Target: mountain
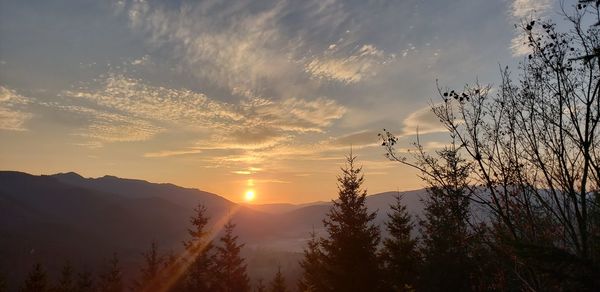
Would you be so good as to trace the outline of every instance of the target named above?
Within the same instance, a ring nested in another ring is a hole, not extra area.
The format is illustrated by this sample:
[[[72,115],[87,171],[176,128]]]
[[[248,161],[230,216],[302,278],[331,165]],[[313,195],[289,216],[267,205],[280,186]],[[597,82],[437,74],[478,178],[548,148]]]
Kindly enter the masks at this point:
[[[149,247],[152,241],[156,241],[162,251],[181,252],[181,242],[186,239],[189,219],[199,202],[206,206],[216,233],[220,230],[218,224],[223,224],[229,217],[237,225],[236,232],[246,244],[245,255],[252,260],[252,269],[260,272],[259,276],[268,275],[274,260],[261,259],[262,255],[269,254],[282,262],[295,262],[312,229],[322,234],[322,220],[330,207],[331,203],[319,202],[299,205],[287,204],[239,205],[217,195],[196,189],[184,188],[170,184],[158,184],[145,181],[107,176],[96,178],[85,178],[75,173],[36,176],[21,172],[0,171],[0,262],[0,273],[4,272],[10,278],[21,278],[36,261],[44,262],[49,270],[57,271],[65,259],[77,266],[99,267],[102,260],[117,252],[124,266],[126,275],[133,276],[140,259],[140,253]],[[367,196],[367,206],[371,211],[379,210],[376,224],[382,224],[385,220],[396,191]],[[421,208],[418,197],[424,193],[420,190],[406,193],[404,199],[409,205],[410,212],[419,213]]]

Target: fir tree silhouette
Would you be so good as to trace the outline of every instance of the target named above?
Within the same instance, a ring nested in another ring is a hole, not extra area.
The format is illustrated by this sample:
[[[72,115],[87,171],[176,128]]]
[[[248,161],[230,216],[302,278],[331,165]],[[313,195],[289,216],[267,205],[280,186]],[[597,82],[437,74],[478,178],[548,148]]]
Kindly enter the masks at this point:
[[[152,242],[151,246],[149,251],[142,253],[143,258],[144,260],[143,265],[140,270],[140,278],[134,282],[134,291],[156,291],[158,286],[161,281],[160,274],[164,268],[165,258],[159,255],[157,246],[156,242]]]
[[[103,273],[101,273],[99,277],[98,290],[100,292],[119,292],[123,291],[123,284],[122,273],[119,264],[119,260],[115,252],[112,257],[108,262]]]
[[[47,275],[41,263],[36,263],[33,268],[29,273],[23,285],[20,290],[22,292],[42,292],[49,291]]]
[[[93,276],[89,269],[85,266],[83,269],[78,275],[76,283],[76,291],[79,292],[90,292],[95,291],[94,287],[94,283]]]
[[[381,278],[377,253],[377,248],[380,241],[380,233],[378,227],[372,223],[377,213],[369,212],[365,204],[366,190],[360,189],[365,179],[361,173],[362,168],[355,165],[356,157],[351,152],[346,158],[346,164],[342,171],[342,175],[338,177],[338,199],[334,201],[332,206],[323,222],[329,236],[322,241],[326,273],[329,288],[334,291],[371,291],[378,289],[381,283]]]
[[[453,145],[438,152],[439,158],[434,164],[435,170],[439,175],[439,179],[428,179],[429,186],[427,190],[429,196],[423,200],[425,207],[424,218],[420,223],[423,240],[422,252],[424,261],[422,271],[420,288],[425,291],[468,291],[473,289],[476,265],[473,259],[472,247],[474,239],[469,228],[470,205],[467,179],[471,169],[469,164],[461,158],[456,147]]]
[[[270,292],[285,292],[287,291],[286,287],[285,278],[284,278],[282,273],[281,272],[281,267],[279,266],[276,274],[270,284]]]
[[[255,289],[253,290],[256,292],[267,292],[267,289],[265,285],[264,284],[262,279],[258,279],[256,285]]]
[[[304,250],[304,256],[300,263],[300,267],[302,268],[302,274],[298,284],[298,289],[301,291],[326,291],[325,274],[323,263],[324,256],[320,246],[320,238],[317,237],[316,232],[313,230],[310,235],[311,237],[307,244],[307,246]]]
[[[419,273],[420,256],[416,239],[411,237],[411,233],[414,227],[411,216],[407,211],[406,207],[401,201],[402,197],[397,195],[395,203],[391,206],[392,212],[388,214],[388,222],[385,223],[390,236],[383,241],[383,248],[381,256],[384,266],[386,288],[395,291],[407,291],[415,288]]]
[[[221,245],[217,247],[216,263],[215,268],[215,278],[216,282],[213,291],[224,292],[239,292],[250,291],[249,280],[246,271],[246,266],[243,259],[240,255],[240,251],[244,244],[237,244],[238,236],[233,236],[233,231],[236,225],[229,221],[224,227],[224,234],[220,239]]]
[[[206,230],[209,218],[206,214],[207,211],[205,205],[199,204],[195,210],[195,214],[190,220],[192,227],[188,232],[191,238],[183,243],[188,253],[193,256],[192,261],[187,270],[184,281],[185,290],[198,292],[207,291],[212,291],[211,287],[214,280],[210,272],[214,269],[214,256],[212,253],[213,245],[209,238],[209,231]]]
[[[76,291],[75,276],[73,267],[70,262],[66,262],[63,266],[61,273],[59,277],[57,285],[51,290],[54,292],[72,292]]]

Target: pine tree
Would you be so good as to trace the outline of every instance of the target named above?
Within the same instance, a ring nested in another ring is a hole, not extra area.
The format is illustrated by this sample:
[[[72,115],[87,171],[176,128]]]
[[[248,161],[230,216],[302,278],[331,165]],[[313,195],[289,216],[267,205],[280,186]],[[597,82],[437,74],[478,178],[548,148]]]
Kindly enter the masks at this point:
[[[280,267],[278,267],[278,270],[270,285],[270,292],[285,292],[287,291],[286,287],[285,278],[284,278]]]
[[[44,269],[40,263],[36,263],[33,268],[28,275],[20,291],[23,292],[43,292],[49,290],[47,277],[46,273]]]
[[[267,289],[264,284],[262,279],[258,279],[256,285],[255,289],[253,290],[256,292],[266,292],[267,290]]]
[[[472,259],[473,255],[471,251],[472,237],[469,228],[470,205],[467,179],[471,168],[459,155],[454,145],[438,152],[439,159],[432,160],[433,170],[437,173],[436,177],[426,179],[429,185],[427,189],[429,196],[424,200],[425,210],[424,219],[420,223],[422,228],[423,244],[422,252],[424,260],[421,285],[421,289],[427,291],[468,291],[473,289],[475,264]]]
[[[240,251],[244,244],[237,244],[238,236],[233,236],[234,225],[230,220],[224,227],[224,235],[220,238],[221,246],[217,247],[217,252],[215,270],[215,278],[216,282],[213,291],[226,292],[239,292],[250,291],[249,283],[249,279],[246,273],[246,266],[243,259],[240,255]]]
[[[4,292],[8,290],[7,283],[7,281],[4,273],[0,271],[0,292]]]
[[[197,292],[212,291],[211,287],[213,279],[211,273],[214,268],[214,256],[212,252],[213,247],[212,243],[209,239],[209,231],[206,230],[209,218],[206,214],[207,211],[205,205],[199,204],[195,211],[196,213],[190,220],[192,227],[188,232],[191,238],[183,243],[187,253],[191,256],[192,260],[187,270],[184,281],[185,290]]]
[[[376,214],[368,212],[365,202],[366,196],[366,190],[360,189],[365,177],[361,174],[362,168],[355,166],[356,157],[350,152],[345,166],[342,170],[342,176],[338,177],[339,198],[334,203],[323,222],[330,238],[322,240],[322,245],[325,257],[325,265],[330,288],[335,291],[372,291],[381,285],[379,263],[377,256],[377,248],[380,241],[380,233],[378,227],[373,224]]]
[[[76,291],[76,287],[75,283],[73,266],[68,262],[66,262],[63,267],[59,278],[56,287],[54,287],[53,291],[56,292],[72,292]]]
[[[79,273],[78,274],[78,278],[76,284],[76,291],[79,292],[90,292],[95,291],[93,276],[92,274],[87,267],[84,267],[83,271]]]
[[[152,242],[151,246],[149,251],[142,253],[144,260],[143,266],[141,268],[141,272],[140,279],[136,280],[134,284],[135,291],[155,291],[161,282],[161,273],[164,268],[165,259],[158,254],[158,250],[156,242]]]
[[[99,276],[100,280],[99,282],[98,289],[101,292],[119,292],[123,291],[123,286],[122,273],[119,266],[119,261],[116,253],[114,253],[112,257],[108,262],[107,266],[104,272]]]
[[[303,272],[298,284],[298,289],[301,291],[326,291],[325,273],[323,259],[324,261],[324,256],[320,246],[320,238],[317,238],[316,232],[314,230],[310,233],[311,237],[304,251],[304,256],[300,264]]]
[[[416,286],[420,261],[420,255],[417,249],[417,239],[410,237],[414,226],[411,216],[407,211],[406,207],[401,201],[402,197],[398,196],[394,205],[391,205],[392,213],[388,214],[389,221],[385,223],[391,237],[384,239],[383,244],[384,248],[381,254],[384,266],[385,278],[385,286],[389,289],[395,291],[405,291],[414,289]]]

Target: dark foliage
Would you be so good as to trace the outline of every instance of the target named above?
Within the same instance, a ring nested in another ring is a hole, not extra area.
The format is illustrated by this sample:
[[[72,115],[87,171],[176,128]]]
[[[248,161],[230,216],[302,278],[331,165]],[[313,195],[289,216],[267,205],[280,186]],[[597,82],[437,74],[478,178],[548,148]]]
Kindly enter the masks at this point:
[[[249,279],[246,272],[246,265],[240,255],[240,251],[244,244],[237,244],[238,236],[233,235],[235,225],[230,220],[224,227],[224,234],[220,239],[221,245],[217,247],[217,250],[213,272],[215,283],[211,291],[226,292],[239,292],[250,291]]]

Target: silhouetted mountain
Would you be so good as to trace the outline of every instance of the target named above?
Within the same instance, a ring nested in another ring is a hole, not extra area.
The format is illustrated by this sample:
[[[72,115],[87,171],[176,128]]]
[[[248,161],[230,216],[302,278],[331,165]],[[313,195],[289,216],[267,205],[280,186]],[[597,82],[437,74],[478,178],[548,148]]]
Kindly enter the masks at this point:
[[[235,204],[217,195],[196,189],[180,187],[172,184],[164,183],[152,183],[142,180],[120,178],[108,175],[98,178],[85,178],[73,172],[51,175],[61,182],[75,186],[83,187],[88,189],[116,194],[126,198],[146,198],[155,197],[163,199],[186,208],[193,207],[202,202],[209,209],[217,208],[222,209],[231,207]]]
[[[19,278],[36,261],[44,261],[50,270],[56,270],[67,258],[76,265],[84,264],[95,267],[114,252],[118,253],[127,273],[131,272],[140,260],[140,254],[153,241],[157,242],[161,250],[178,252],[182,247],[181,243],[187,236],[190,215],[199,202],[206,206],[211,217],[211,224],[222,224],[229,217],[238,225],[236,232],[247,245],[246,255],[252,256],[252,249],[264,254],[271,250],[295,254],[302,250],[311,229],[321,230],[323,219],[331,204],[319,202],[300,205],[289,204],[239,205],[215,194],[168,184],[158,184],[145,181],[106,176],[98,178],[85,178],[75,173],[65,173],[48,176],[36,176],[20,172],[0,171],[0,259],[0,269],[8,272],[8,276]],[[367,197],[367,204],[370,210],[379,210],[378,223],[383,222],[397,192],[388,192]],[[424,191],[413,191],[404,196],[410,210],[419,212],[418,195]],[[252,262],[266,264],[254,256]],[[255,267],[263,272],[266,267]],[[219,227],[215,226],[213,230],[218,231]]]

